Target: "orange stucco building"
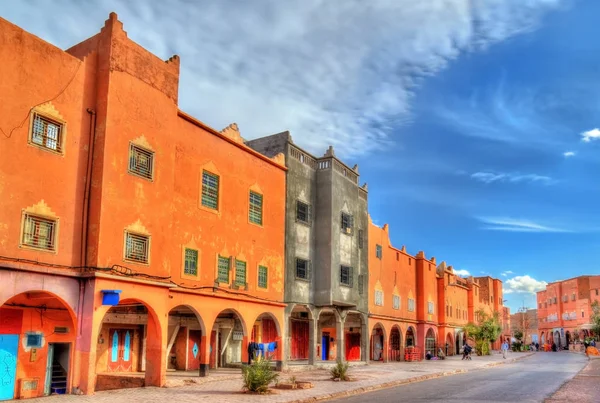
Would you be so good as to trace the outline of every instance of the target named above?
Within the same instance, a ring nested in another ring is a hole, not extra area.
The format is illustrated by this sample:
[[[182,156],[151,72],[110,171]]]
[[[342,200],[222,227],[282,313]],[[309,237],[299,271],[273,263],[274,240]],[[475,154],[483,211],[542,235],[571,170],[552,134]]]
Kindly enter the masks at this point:
[[[577,332],[580,339],[590,336],[592,327],[591,321],[592,309],[591,305],[595,301],[600,301],[600,275],[593,276],[581,276],[548,284],[545,289],[537,292],[537,321],[540,338],[540,344],[550,344],[555,343],[558,347],[567,348],[572,344]]]
[[[435,355],[441,347],[444,354],[455,355],[466,341],[464,326],[469,322],[477,321],[476,314],[481,308],[488,313],[499,312],[503,330],[503,337],[510,334],[510,329],[504,324],[510,321],[505,317],[509,309],[502,306],[502,284],[500,280],[487,277],[465,279],[455,274],[454,269],[443,261],[437,265],[434,257],[427,259],[424,252],[420,252],[415,256],[408,254],[405,247],[399,249],[390,244],[389,226],[378,227],[369,218],[369,327],[371,334],[370,359],[375,361],[404,360],[423,358],[427,351]],[[495,341],[494,348],[499,348],[499,341]]]
[[[196,370],[203,376],[212,368],[240,364],[248,360],[247,342],[255,341],[279,363],[282,358],[285,196],[285,168],[281,155],[269,159],[246,146],[235,123],[219,132],[178,109],[179,57],[161,60],[130,40],[113,12],[98,34],[64,51],[0,18],[0,124],[0,284],[0,345],[7,361],[12,359],[10,384],[0,389],[0,399],[77,391],[86,393],[115,387],[113,373],[146,373],[142,378],[123,378],[118,384],[163,386],[167,370]]]

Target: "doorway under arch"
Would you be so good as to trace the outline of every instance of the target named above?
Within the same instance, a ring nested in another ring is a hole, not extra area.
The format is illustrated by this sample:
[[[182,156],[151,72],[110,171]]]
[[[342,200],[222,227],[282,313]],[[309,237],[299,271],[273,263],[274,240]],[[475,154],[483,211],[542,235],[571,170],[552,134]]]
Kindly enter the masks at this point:
[[[435,331],[431,328],[429,328],[426,333],[425,340],[425,348],[424,352],[426,355],[428,351],[430,353],[434,356],[437,356],[437,345]]]
[[[370,359],[373,361],[385,361],[384,357],[386,336],[384,326],[380,323],[375,324],[371,333],[371,340]]]
[[[444,347],[444,352],[446,356],[450,356],[455,354],[454,347],[454,343],[453,338],[451,333],[449,332],[446,337],[446,343]]]
[[[253,324],[250,341],[258,344],[259,348],[259,355],[268,357],[273,360],[280,360],[282,347],[281,345],[280,347],[281,337],[280,325],[276,317],[270,313],[266,312],[259,315]]]
[[[242,317],[238,312],[232,309],[227,309],[220,312],[213,325],[210,337],[210,343],[211,349],[209,365],[211,369],[225,367],[238,366],[242,364],[243,351],[243,347],[247,338],[247,329]]]
[[[398,325],[394,325],[390,331],[389,352],[389,361],[401,361],[402,355],[402,334]]]
[[[203,320],[197,311],[192,307],[188,305],[178,305],[170,310],[168,314],[167,349],[167,369],[182,371],[186,371],[199,370],[204,359],[206,338],[206,332]]]

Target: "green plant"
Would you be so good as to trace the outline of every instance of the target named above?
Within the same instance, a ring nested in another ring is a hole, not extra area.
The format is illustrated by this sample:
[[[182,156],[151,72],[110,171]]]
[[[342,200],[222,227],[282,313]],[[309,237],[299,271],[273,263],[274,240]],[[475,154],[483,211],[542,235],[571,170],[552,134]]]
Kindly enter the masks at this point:
[[[290,383],[295,385],[296,384],[297,378],[294,376],[290,376],[289,381]]]
[[[267,392],[269,385],[273,382],[277,382],[279,375],[273,368],[269,359],[260,357],[251,365],[243,366],[242,370],[243,378],[243,389],[249,391],[263,394]]]
[[[600,305],[598,301],[594,301],[591,306],[592,308],[592,313],[591,317],[592,329],[591,329],[596,336],[600,335]]]
[[[349,378],[347,374],[349,368],[349,364],[347,363],[343,363],[342,361],[338,360],[335,366],[331,368],[330,373],[332,377],[333,380],[338,379],[341,381],[345,381],[349,380]]]
[[[480,310],[475,314],[478,319],[477,323],[470,322],[464,327],[469,337],[475,341],[475,351],[478,356],[490,354],[490,343],[495,341],[500,336],[502,329],[500,325],[500,316],[499,312],[495,312],[491,315],[487,314],[484,310]]]

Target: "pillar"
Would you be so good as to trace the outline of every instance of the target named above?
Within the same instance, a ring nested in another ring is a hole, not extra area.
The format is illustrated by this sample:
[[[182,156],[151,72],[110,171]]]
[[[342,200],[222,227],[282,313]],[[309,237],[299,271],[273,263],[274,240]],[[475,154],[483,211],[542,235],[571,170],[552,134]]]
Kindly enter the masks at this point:
[[[200,377],[204,377],[208,376],[209,372],[210,354],[210,338],[209,334],[207,335],[203,330],[201,340],[200,354],[199,375]]]
[[[146,351],[145,381],[145,386],[150,386],[163,387],[166,381],[166,367],[167,365],[166,350],[168,340],[168,314],[152,314],[149,309],[146,337]]]
[[[318,322],[311,318],[309,321],[309,330],[308,353],[308,365],[314,365],[316,358],[317,351],[316,346],[318,339]]]
[[[345,316],[342,318],[341,316],[335,315],[336,321],[336,327],[337,341],[336,345],[337,359],[338,360],[343,362],[346,361],[345,352]]]

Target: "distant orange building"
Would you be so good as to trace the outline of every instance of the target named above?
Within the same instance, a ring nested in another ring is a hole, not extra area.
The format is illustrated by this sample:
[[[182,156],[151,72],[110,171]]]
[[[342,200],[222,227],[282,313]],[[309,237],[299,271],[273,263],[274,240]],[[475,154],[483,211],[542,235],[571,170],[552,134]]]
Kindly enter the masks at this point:
[[[194,370],[204,376],[210,368],[240,364],[248,359],[247,344],[254,340],[280,364],[282,357],[285,203],[285,167],[281,155],[268,158],[245,146],[235,123],[219,132],[178,109],[179,58],[159,59],[129,39],[113,12],[99,33],[64,52],[0,18],[0,54],[4,61],[0,67],[0,188],[0,316],[0,349],[9,365],[9,382],[0,388],[0,400],[81,390],[85,393],[125,386],[163,386],[167,369]],[[113,373],[145,372],[145,379],[132,377],[114,378]]]

